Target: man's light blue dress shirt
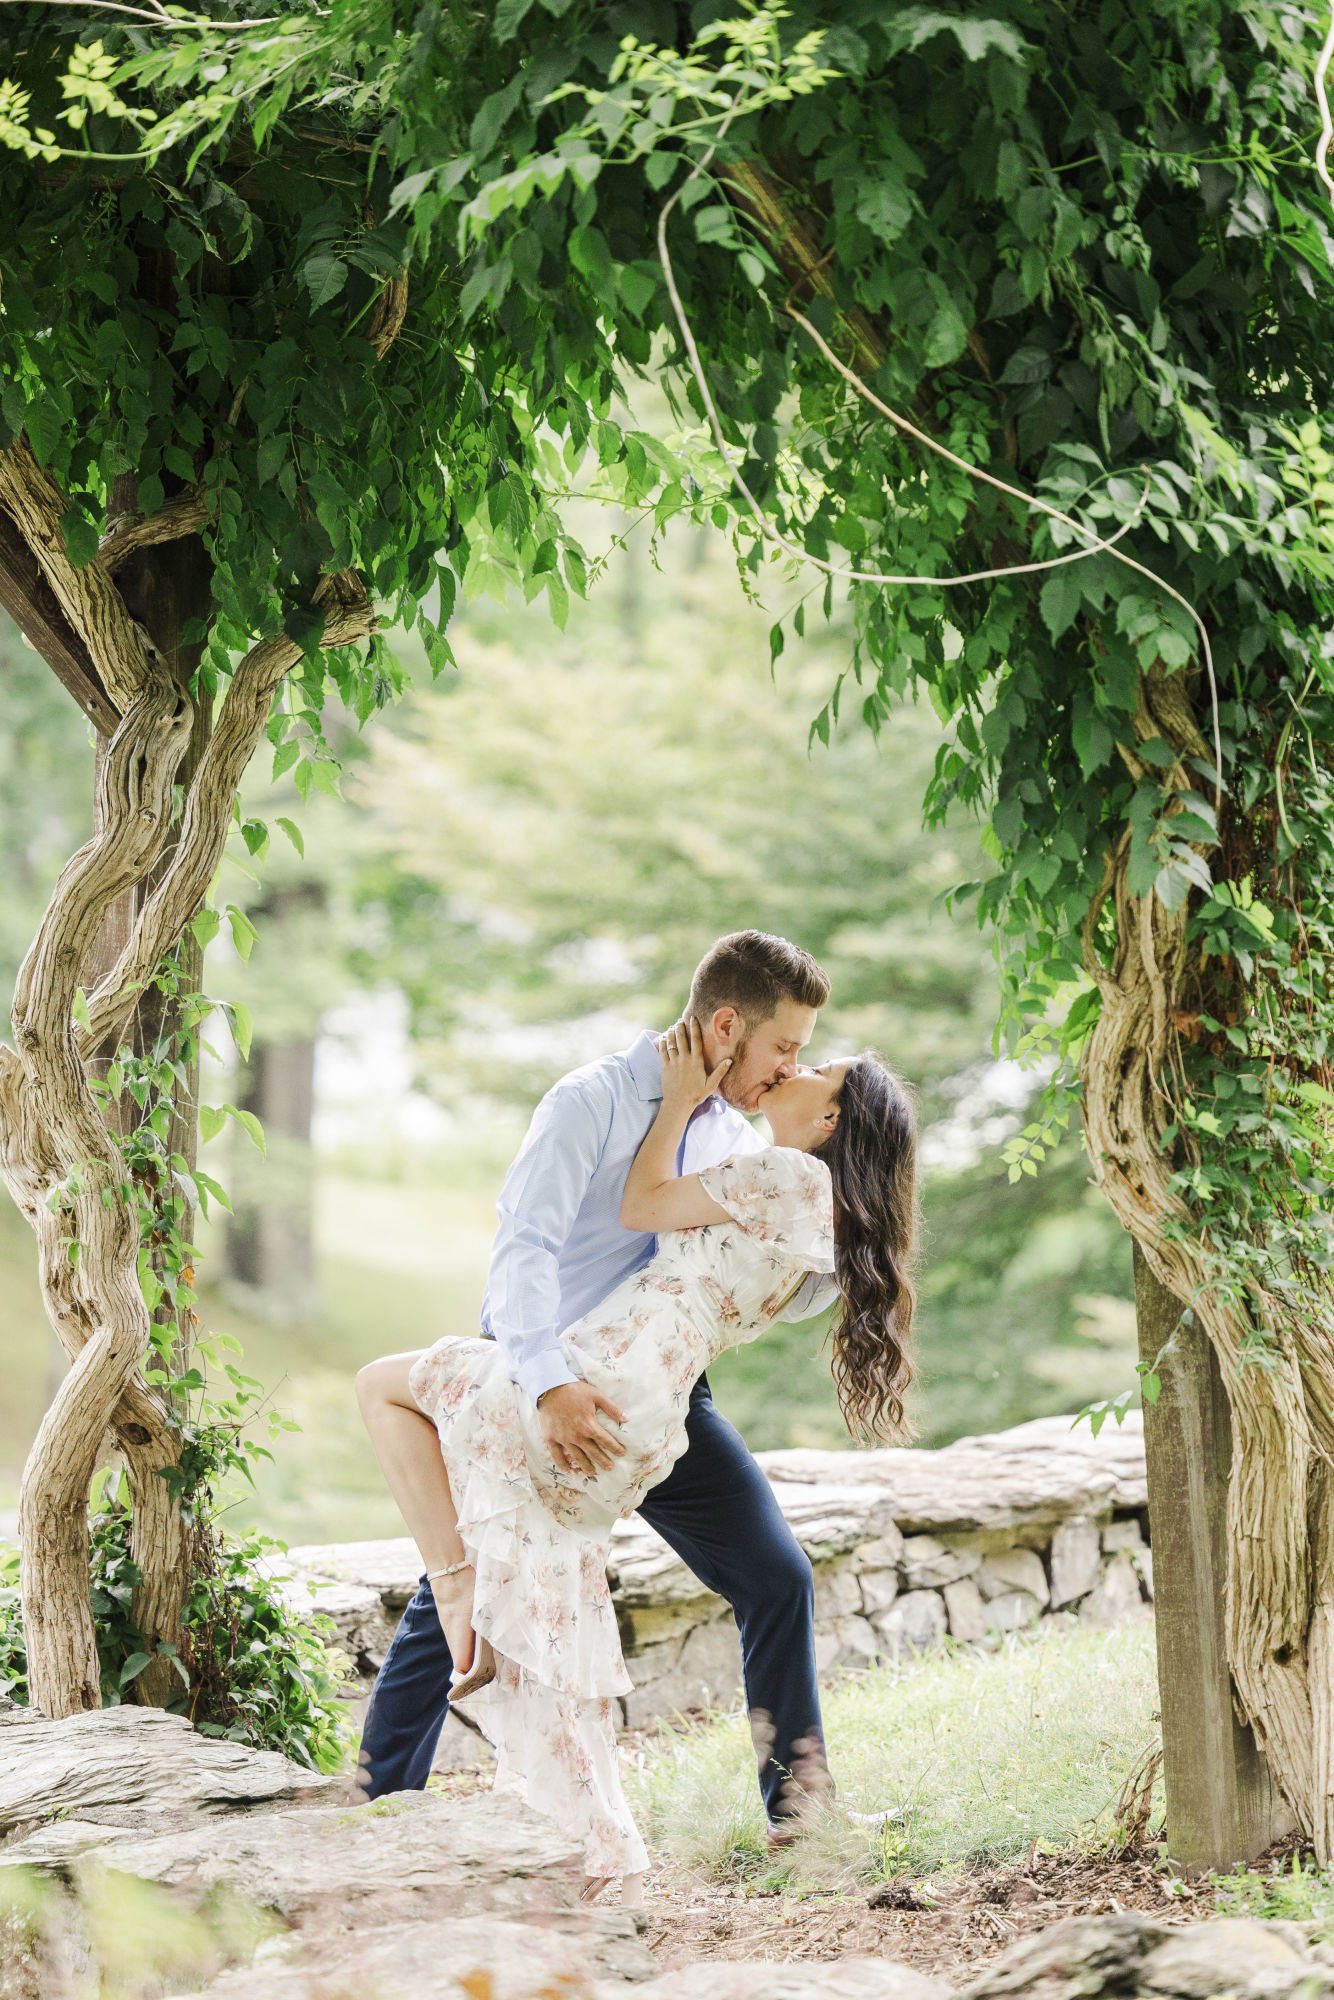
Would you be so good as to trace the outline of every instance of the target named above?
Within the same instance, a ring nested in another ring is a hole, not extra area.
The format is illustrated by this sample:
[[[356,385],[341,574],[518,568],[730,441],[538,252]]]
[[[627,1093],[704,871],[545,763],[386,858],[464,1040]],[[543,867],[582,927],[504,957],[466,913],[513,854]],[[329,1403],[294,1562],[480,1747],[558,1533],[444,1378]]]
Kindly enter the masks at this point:
[[[653,1256],[657,1237],[621,1227],[619,1212],[629,1168],[662,1103],[661,1064],[655,1039],[644,1031],[626,1051],[594,1061],[562,1078],[542,1099],[505,1182],[482,1311],[482,1331],[499,1341],[514,1379],[534,1403],[546,1390],[575,1379],[564,1360],[559,1334],[596,1306]],[[741,1114],[715,1094],[696,1109],[686,1131],[677,1167],[682,1174],[697,1172],[738,1153],[763,1151],[765,1143]],[[822,1309],[834,1296],[829,1280],[813,1273],[781,1317],[798,1320]]]

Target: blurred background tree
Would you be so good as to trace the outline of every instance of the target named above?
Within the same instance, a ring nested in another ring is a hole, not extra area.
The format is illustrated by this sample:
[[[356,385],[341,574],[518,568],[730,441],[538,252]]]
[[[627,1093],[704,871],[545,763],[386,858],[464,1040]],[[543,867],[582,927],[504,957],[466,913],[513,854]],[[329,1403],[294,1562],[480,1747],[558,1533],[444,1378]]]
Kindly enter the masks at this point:
[[[533,1102],[560,1072],[675,1014],[697,956],[720,931],[753,924],[795,936],[828,966],[835,988],[812,1054],[875,1044],[918,1088],[926,1137],[928,1225],[915,1418],[926,1443],[1068,1409],[1124,1386],[1134,1342],[1128,1246],[1072,1143],[1037,1177],[1011,1185],[999,1155],[1037,1081],[989,1051],[997,1000],[992,953],[970,919],[944,910],[941,892],[984,869],[972,824],[926,833],[918,809],[940,728],[932,712],[898,705],[874,742],[859,721],[808,747],[809,726],[848,646],[839,622],[771,662],[764,613],[745,597],[723,548],[680,526],[656,546],[622,521],[603,576],[564,634],[517,599],[476,598],[451,628],[459,670],[431,683],[414,639],[395,635],[416,690],[363,741],[349,716],[335,746],[345,768],[344,801],[251,777],[225,869],[224,896],[252,918],[259,938],[243,964],[226,933],[209,951],[208,990],[251,1007],[257,1029],[248,1066],[221,1049],[203,1096],[257,1111],[269,1136],[263,1161],[231,1124],[204,1156],[234,1192],[234,1220],[202,1231],[200,1272],[208,1320],[244,1341],[248,1365],[304,1426],[237,1514],[298,1540],[398,1532],[397,1518],[354,1418],[350,1377],[369,1356],[475,1328],[499,1181]],[[14,892],[4,906],[0,974],[8,984],[54,874],[90,816],[91,748],[66,696],[6,627],[0,662],[19,727],[0,753],[0,838]],[[844,1444],[819,1323],[783,1329],[713,1370],[714,1393],[755,1447]],[[8,1214],[0,1230],[0,1357],[19,1381],[0,1422],[0,1506],[8,1502],[50,1386],[31,1361],[40,1315],[28,1233]],[[608,541],[606,518],[589,520],[587,542]]]

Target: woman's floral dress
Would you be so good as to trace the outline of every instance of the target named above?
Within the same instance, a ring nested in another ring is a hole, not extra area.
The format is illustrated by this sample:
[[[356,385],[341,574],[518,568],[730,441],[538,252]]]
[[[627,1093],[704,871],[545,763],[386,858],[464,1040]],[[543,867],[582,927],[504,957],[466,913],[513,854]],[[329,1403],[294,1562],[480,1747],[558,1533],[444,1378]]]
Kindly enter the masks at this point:
[[[510,1380],[500,1348],[487,1339],[443,1339],[417,1359],[410,1378],[413,1395],[438,1429],[464,1546],[476,1569],[473,1623],[497,1654],[498,1678],[469,1702],[498,1755],[497,1789],[517,1790],[536,1808],[584,1834],[586,1872],[599,1877],[638,1873],[646,1864],[645,1848],[621,1791],[616,1748],[617,1697],[631,1691],[606,1578],[610,1529],[665,1477],[687,1446],[685,1422],[692,1385],[720,1352],[759,1337],[809,1272],[834,1269],[832,1198],[828,1169],[805,1152],[774,1146],[701,1171],[700,1182],[732,1220],[664,1234],[651,1261],[562,1336],[570,1370],[603,1391],[625,1414],[620,1433],[627,1454],[596,1475],[578,1477],[556,1470],[529,1402]]]

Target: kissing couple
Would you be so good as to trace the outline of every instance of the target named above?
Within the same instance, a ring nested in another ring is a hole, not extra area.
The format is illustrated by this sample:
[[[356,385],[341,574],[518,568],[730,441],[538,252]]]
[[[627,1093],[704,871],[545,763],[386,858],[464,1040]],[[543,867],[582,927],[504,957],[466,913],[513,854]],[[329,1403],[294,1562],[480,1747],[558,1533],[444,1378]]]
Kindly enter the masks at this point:
[[[917,1212],[914,1116],[903,1086],[873,1052],[805,1068],[800,1063],[830,982],[808,953],[780,938],[749,930],[719,939],[697,968],[682,1019],[562,1078],[540,1103],[503,1188],[479,1338],[454,1338],[371,1362],[356,1378],[359,1404],[384,1476],[427,1567],[377,1677],[361,1740],[362,1781],[370,1797],[425,1786],[450,1700],[465,1700],[497,1753],[495,1789],[512,1791],[583,1838],[588,1897],[619,1877],[624,1901],[637,1901],[648,1856],[620,1786],[616,1736],[619,1697],[631,1691],[605,1573],[613,1524],[636,1509],[736,1616],[772,1844],[791,1839],[806,1797],[828,1786],[815,1663],[812,1570],[744,1440],[713,1406],[705,1371],[718,1354],[833,1304],[833,1374],[849,1432],[879,1436],[902,1424]],[[759,1111],[772,1134],[768,1144],[741,1114]]]

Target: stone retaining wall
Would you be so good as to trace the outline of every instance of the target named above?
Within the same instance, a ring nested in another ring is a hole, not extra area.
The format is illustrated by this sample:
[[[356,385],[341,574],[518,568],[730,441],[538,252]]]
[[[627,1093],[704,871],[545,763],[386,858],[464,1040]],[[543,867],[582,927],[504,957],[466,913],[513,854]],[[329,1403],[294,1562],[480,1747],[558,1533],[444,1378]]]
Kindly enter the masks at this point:
[[[1137,1416],[1108,1425],[1096,1439],[1065,1417],[1048,1418],[932,1451],[909,1448],[848,1452],[793,1450],[758,1457],[814,1569],[818,1660],[821,1671],[861,1667],[953,1639],[977,1643],[1056,1614],[1103,1626],[1151,1615],[1152,1577],[1142,1433]],[[733,1697],[740,1683],[739,1647],[731,1615],[643,1521],[620,1522],[612,1541],[610,1574],[633,1691],[623,1703],[627,1725]],[[292,1600],[330,1614],[367,1683],[377,1671],[403,1608],[415,1590],[422,1565],[412,1541],[406,1539],[291,1549]]]

